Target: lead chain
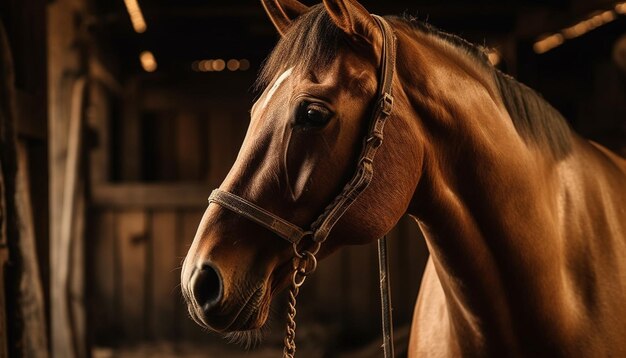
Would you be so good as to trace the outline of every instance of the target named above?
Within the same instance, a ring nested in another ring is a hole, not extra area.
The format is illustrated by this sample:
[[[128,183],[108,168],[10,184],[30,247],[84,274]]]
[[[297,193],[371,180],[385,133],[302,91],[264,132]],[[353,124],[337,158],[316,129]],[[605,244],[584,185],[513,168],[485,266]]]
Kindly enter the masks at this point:
[[[302,254],[295,251],[296,255],[293,259],[293,266],[294,270],[292,276],[291,284],[289,292],[289,297],[286,329],[284,343],[283,358],[294,358],[296,350],[295,335],[296,337],[296,323],[295,319],[297,312],[296,305],[300,287],[303,285],[308,275],[315,271],[317,265],[317,261],[313,253],[306,251]]]

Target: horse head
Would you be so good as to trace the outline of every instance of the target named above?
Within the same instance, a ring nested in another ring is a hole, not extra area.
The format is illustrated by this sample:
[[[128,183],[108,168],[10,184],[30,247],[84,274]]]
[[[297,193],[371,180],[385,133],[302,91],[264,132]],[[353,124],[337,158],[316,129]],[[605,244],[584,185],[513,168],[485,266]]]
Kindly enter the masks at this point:
[[[354,0],[328,1],[310,8],[294,0],[264,0],[263,5],[282,37],[261,71],[258,83],[265,90],[252,107],[250,124],[236,161],[219,188],[302,228],[308,228],[341,191],[354,174],[372,113],[376,104],[383,36],[373,16]],[[199,325],[220,332],[250,331],[263,326],[268,317],[270,303],[274,295],[290,283],[294,246],[257,223],[220,205],[210,204],[204,214],[182,269],[182,288],[190,314]],[[419,179],[420,147],[414,140],[415,121],[401,119],[411,117],[409,102],[395,83],[396,103],[385,132],[385,141],[394,144],[382,145],[374,165],[374,175],[370,185],[342,217],[321,246],[319,256],[324,257],[344,245],[368,243],[389,231],[406,211]],[[312,244],[310,237],[305,237],[297,246],[306,247]]]

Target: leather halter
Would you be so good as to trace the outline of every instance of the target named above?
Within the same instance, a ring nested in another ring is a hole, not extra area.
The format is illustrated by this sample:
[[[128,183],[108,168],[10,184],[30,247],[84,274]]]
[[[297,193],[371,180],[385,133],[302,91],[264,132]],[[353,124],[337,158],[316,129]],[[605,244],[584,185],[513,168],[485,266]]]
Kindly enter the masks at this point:
[[[371,182],[373,175],[373,161],[377,151],[383,141],[383,130],[386,120],[391,113],[393,102],[391,90],[395,69],[396,47],[396,40],[390,25],[381,17],[373,15],[382,30],[383,38],[382,54],[377,102],[372,114],[369,131],[364,142],[363,147],[354,176],[345,186],[342,191],[313,223],[308,230],[303,229],[296,225],[270,212],[251,202],[236,195],[220,189],[214,189],[209,198],[209,203],[215,203],[240,215],[262,226],[288,241],[296,245],[305,237],[310,235],[315,243],[320,243],[325,241],[333,227]]]
[[[371,115],[368,133],[365,138],[354,176],[345,186],[339,195],[329,204],[321,215],[313,222],[308,230],[303,229],[296,225],[235,194],[219,189],[214,189],[208,199],[209,203],[215,203],[264,227],[277,235],[293,244],[295,256],[302,258],[306,255],[314,258],[320,246],[327,238],[331,230],[348,209],[370,184],[373,176],[373,161],[377,151],[383,142],[383,131],[386,120],[390,116],[393,106],[393,98],[391,91],[395,71],[396,51],[396,38],[390,25],[380,16],[372,15],[381,30],[383,39],[382,45],[381,64],[379,71],[380,79],[378,87],[376,104]],[[379,265],[381,280],[381,297],[382,301],[384,346],[385,357],[393,357],[391,310],[387,269],[386,238],[380,238],[379,243]],[[302,251],[298,251],[298,245],[305,236],[311,236],[315,248]]]

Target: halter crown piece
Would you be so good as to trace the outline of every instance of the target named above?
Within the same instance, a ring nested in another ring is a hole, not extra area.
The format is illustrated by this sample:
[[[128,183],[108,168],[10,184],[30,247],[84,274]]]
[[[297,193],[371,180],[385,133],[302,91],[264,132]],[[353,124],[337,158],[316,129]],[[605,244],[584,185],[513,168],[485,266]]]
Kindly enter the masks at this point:
[[[390,115],[393,107],[393,98],[391,91],[395,69],[396,53],[396,38],[390,25],[380,16],[372,15],[381,30],[383,37],[381,61],[379,72],[380,77],[377,94],[377,103],[371,115],[368,133],[365,138],[355,174],[340,193],[311,225],[309,230],[305,230],[249,201],[229,192],[219,189],[213,190],[208,201],[219,205],[260,225],[293,244],[294,251],[292,280],[290,290],[288,320],[284,344],[283,358],[292,358],[296,355],[295,334],[296,298],[300,288],[308,275],[315,271],[317,264],[316,255],[321,245],[327,238],[331,230],[348,209],[369,185],[373,176],[373,161],[377,151],[384,141],[383,131],[386,120]],[[392,321],[387,268],[386,237],[379,239],[379,264],[381,283],[381,296],[383,317],[384,357],[393,357],[393,346]],[[301,250],[298,245],[305,236],[310,236],[313,242],[312,247]]]

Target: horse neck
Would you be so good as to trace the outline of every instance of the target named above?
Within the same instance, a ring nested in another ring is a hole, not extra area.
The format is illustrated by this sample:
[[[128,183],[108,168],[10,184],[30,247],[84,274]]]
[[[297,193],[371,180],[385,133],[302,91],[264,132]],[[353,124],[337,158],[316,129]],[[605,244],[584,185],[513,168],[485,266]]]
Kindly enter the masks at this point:
[[[533,271],[554,264],[558,255],[557,228],[553,221],[552,198],[549,194],[553,183],[546,169],[551,158],[529,147],[517,132],[502,102],[492,75],[482,64],[433,40],[424,39],[401,44],[412,57],[398,61],[404,68],[398,69],[404,83],[409,83],[403,89],[420,123],[415,139],[423,146],[424,157],[421,178],[408,212],[417,219],[425,233],[428,245],[452,314],[457,313],[462,316],[452,320],[458,323],[473,317],[479,320],[482,327],[492,327],[494,332],[513,332],[513,323],[520,319],[511,307],[515,305],[508,292],[547,292],[538,288],[543,285],[559,285],[558,270],[546,270],[538,280]],[[529,305],[546,300],[529,298]],[[497,337],[505,341],[512,337]]]

